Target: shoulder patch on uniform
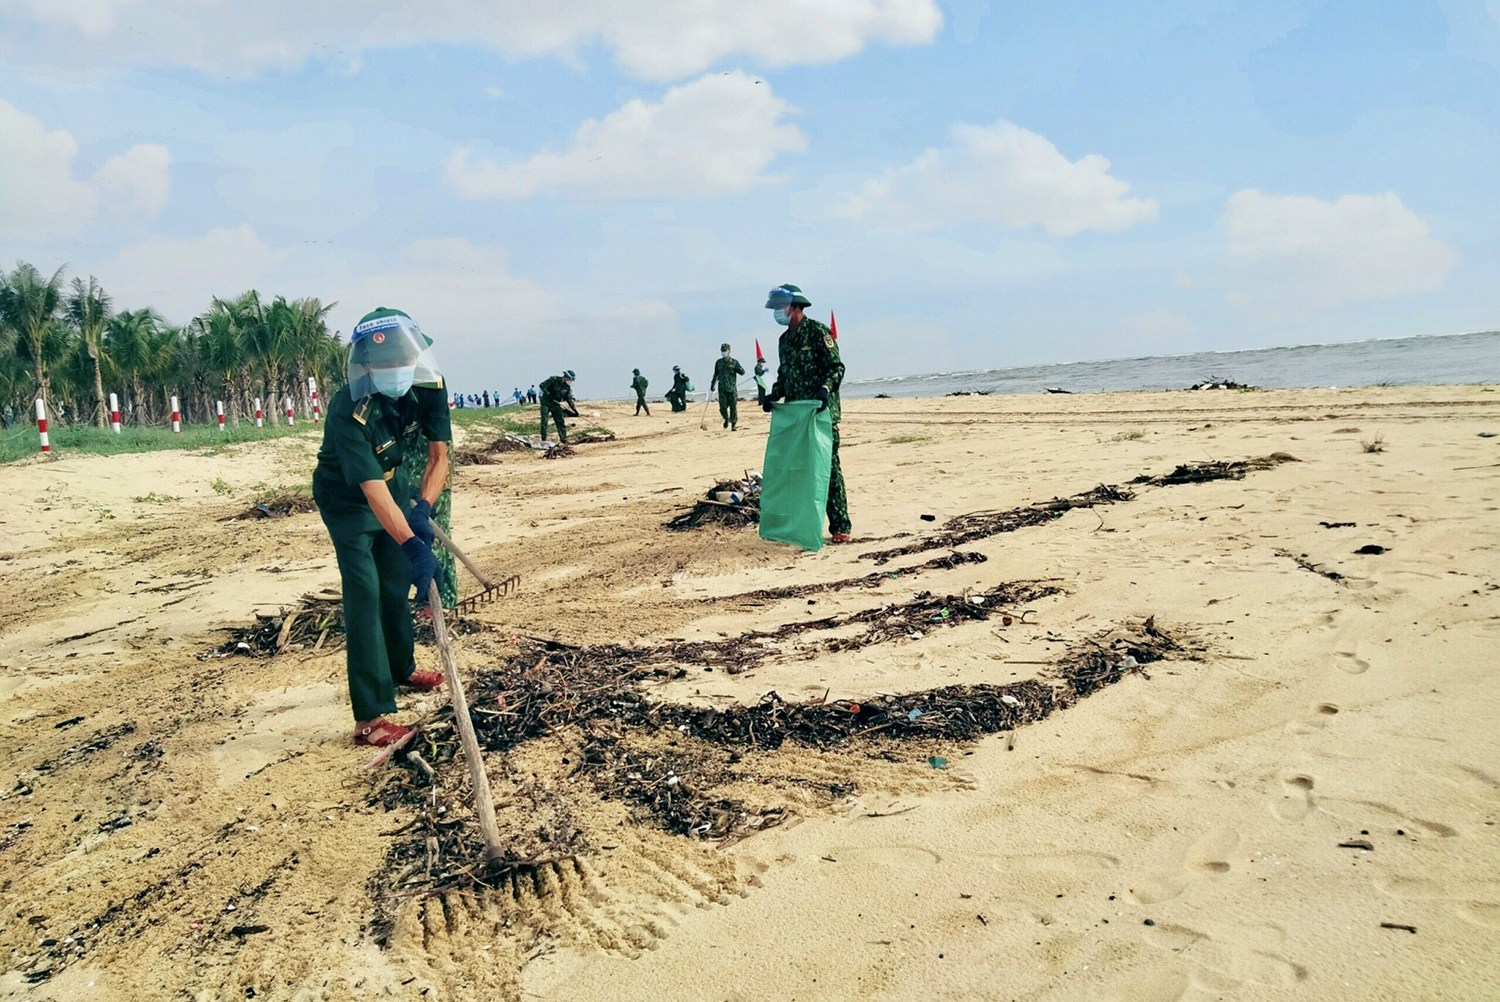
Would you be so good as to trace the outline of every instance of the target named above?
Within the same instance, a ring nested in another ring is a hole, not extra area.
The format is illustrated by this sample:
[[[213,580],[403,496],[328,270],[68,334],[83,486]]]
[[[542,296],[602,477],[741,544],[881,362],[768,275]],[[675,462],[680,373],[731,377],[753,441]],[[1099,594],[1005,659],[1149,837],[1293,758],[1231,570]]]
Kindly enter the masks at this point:
[[[825,347],[831,349],[835,346],[835,342],[830,332],[823,335],[823,340]]]

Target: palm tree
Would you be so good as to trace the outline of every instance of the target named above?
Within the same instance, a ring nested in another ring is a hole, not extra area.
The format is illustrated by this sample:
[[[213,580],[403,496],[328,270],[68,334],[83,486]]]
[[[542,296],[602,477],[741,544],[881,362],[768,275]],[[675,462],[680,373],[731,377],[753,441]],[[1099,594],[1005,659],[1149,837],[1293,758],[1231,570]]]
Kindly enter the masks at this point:
[[[44,279],[34,266],[25,262],[18,262],[16,269],[11,273],[0,292],[0,324],[11,329],[12,335],[31,356],[33,376],[38,395],[50,407],[50,385],[47,364],[48,342],[53,336],[62,296],[62,277],[64,268],[60,268],[48,279]]]
[[[150,401],[145,390],[145,380],[155,377],[156,364],[154,339],[161,318],[153,311],[147,308],[134,311],[122,311],[114,315],[108,323],[104,337],[104,360],[110,367],[114,376],[129,385],[131,390],[131,418],[135,424],[149,423]]]
[[[101,339],[111,317],[111,299],[91,274],[87,283],[77,276],[72,283],[73,293],[67,297],[65,309],[67,316],[82,337],[88,355],[92,362],[94,389],[96,400],[96,423],[101,429],[109,427],[109,418],[102,378],[102,361],[100,357]]]

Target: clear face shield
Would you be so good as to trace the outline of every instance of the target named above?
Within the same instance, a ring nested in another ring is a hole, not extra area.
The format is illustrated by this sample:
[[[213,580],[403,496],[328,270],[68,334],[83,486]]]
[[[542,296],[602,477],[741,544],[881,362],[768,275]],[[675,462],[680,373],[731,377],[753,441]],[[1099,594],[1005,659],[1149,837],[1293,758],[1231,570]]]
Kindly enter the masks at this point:
[[[351,396],[356,400],[378,393],[394,399],[401,397],[414,386],[442,386],[442,377],[431,348],[432,341],[424,335],[414,320],[393,310],[361,321],[354,329],[347,367],[347,375]]]
[[[769,292],[765,308],[773,310],[773,319],[776,324],[783,327],[788,326],[791,322],[788,309],[792,304],[792,293],[784,287],[778,287]]]

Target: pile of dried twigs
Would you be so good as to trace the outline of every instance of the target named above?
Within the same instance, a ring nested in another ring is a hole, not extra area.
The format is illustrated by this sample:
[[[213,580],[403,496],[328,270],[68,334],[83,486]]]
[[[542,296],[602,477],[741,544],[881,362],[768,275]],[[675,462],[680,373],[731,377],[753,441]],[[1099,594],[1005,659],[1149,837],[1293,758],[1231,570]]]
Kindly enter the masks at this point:
[[[1293,456],[1284,452],[1276,452],[1267,456],[1238,461],[1209,461],[1179,465],[1170,473],[1154,477],[1143,475],[1132,480],[1130,484],[1145,484],[1155,486],[1168,486],[1230,479],[1235,480],[1243,479],[1249,472],[1270,469],[1285,463],[1299,461]]]
[[[334,591],[305,594],[295,606],[273,614],[257,614],[253,624],[232,629],[226,641],[196,655],[199,660],[236,656],[271,657],[288,652],[308,650],[336,650],[343,645],[345,637],[341,594]],[[433,638],[431,621],[420,606],[413,606],[414,636],[420,642],[430,642]],[[459,634],[469,634],[484,629],[481,625],[450,613],[449,630]]]
[[[1038,720],[1151,663],[1184,652],[1183,645],[1148,619],[1093,637],[1066,652],[1045,677],[1001,685],[948,686],[904,694],[878,694],[867,699],[790,703],[770,691],[757,704],[715,709],[653,699],[638,683],[672,673],[669,667],[644,661],[623,671],[616,648],[578,648],[528,639],[517,654],[474,680],[472,704],[481,746],[502,755],[531,740],[549,736],[563,741],[563,781],[518,792],[526,829],[517,855],[485,873],[474,864],[482,849],[477,830],[462,807],[464,771],[456,766],[457,742],[448,708],[424,726],[423,745],[407,762],[413,769],[387,772],[377,796],[388,806],[416,807],[419,816],[397,835],[385,871],[403,891],[437,890],[463,883],[484,882],[590,849],[587,838],[573,822],[588,805],[558,805],[557,797],[589,797],[626,803],[632,820],[698,839],[732,839],[781,822],[786,806],[744,803],[725,792],[730,784],[746,779],[739,750],[773,751],[788,743],[824,750],[848,746],[870,751],[885,743],[914,739],[965,741]]]
[[[889,581],[898,580],[905,576],[915,576],[930,570],[952,569],[962,565],[984,563],[988,559],[983,553],[955,550],[946,556],[934,558],[922,563],[892,571],[873,572],[859,577],[802,585],[793,585],[742,593],[721,597],[700,599],[705,603],[732,601],[771,601],[856,588],[876,589]]]
[[[281,518],[293,514],[316,511],[317,506],[311,494],[297,493],[290,493],[257,502],[242,512],[222,519],[220,521],[254,519]]]
[[[733,528],[759,524],[761,481],[760,475],[747,472],[742,480],[728,480],[719,482],[696,501],[691,509],[673,518],[664,525],[670,531],[682,531],[698,528],[706,524],[715,524]]]
[[[952,548],[995,535],[1049,522],[1076,508],[1085,508],[1131,500],[1134,496],[1131,491],[1118,486],[1100,485],[1092,490],[1071,496],[1003,511],[983,511],[964,514],[949,520],[938,534],[901,547],[861,554],[861,559],[871,559],[882,565],[895,557],[944,548]]]

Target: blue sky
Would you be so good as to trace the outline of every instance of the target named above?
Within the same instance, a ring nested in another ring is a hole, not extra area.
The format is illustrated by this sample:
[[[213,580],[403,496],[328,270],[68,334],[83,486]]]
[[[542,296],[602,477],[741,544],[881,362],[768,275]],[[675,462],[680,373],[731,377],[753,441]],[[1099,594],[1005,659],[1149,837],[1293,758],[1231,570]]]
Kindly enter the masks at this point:
[[[401,306],[420,320],[459,389],[508,388],[574,367],[585,395],[621,394],[635,365],[662,386],[673,363],[704,376],[724,339],[746,358],[778,334],[762,304],[766,288],[790,280],[810,292],[816,317],[835,309],[850,377],[1483,329],[1500,326],[1500,136],[1500,0],[1290,0],[1032,5],[964,0],[678,0],[550,5],[464,0],[229,3],[225,0],[0,0],[0,257],[97,275],[122,306],[155,305],[177,322],[244,288],[337,300],[340,329],[376,305]]]

